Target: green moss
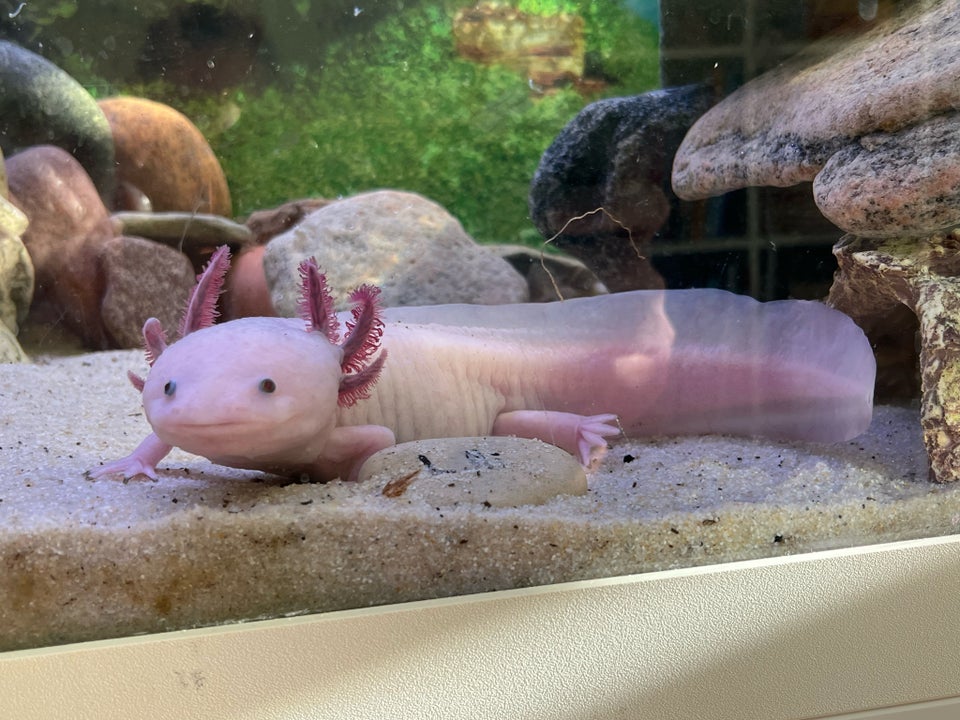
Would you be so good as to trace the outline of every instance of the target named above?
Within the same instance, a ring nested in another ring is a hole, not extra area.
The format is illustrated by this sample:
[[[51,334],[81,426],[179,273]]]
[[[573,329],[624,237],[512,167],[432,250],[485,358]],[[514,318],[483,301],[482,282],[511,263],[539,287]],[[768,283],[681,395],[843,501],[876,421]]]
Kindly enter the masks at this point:
[[[306,196],[334,197],[384,187],[415,191],[436,200],[458,217],[472,236],[483,241],[529,241],[531,236],[527,207],[529,185],[544,149],[588,100],[569,88],[544,96],[534,95],[522,75],[504,68],[480,66],[456,56],[452,35],[452,15],[461,3],[425,3],[384,18],[363,35],[355,35],[327,48],[322,69],[312,70],[305,66],[285,67],[283,77],[262,91],[235,91],[228,99],[240,109],[239,120],[226,131],[215,133],[224,100],[162,98],[187,114],[210,136],[228,179],[238,215]],[[588,50],[599,58],[606,74],[617,79],[607,95],[635,94],[657,86],[657,31],[608,0],[593,2],[575,2],[586,21]]]

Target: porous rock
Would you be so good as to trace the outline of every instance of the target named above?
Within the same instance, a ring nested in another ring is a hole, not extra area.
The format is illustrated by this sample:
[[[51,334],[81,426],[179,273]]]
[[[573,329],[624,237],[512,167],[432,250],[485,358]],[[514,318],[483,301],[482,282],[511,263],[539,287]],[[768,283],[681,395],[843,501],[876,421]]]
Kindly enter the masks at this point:
[[[814,197],[821,212],[836,225],[847,232],[864,237],[882,237],[908,233],[929,234],[960,223],[960,114],[955,112],[937,117],[894,133],[871,133],[844,147],[833,155],[813,181]]]
[[[115,205],[117,210],[140,210],[146,198],[153,211],[177,211],[207,213],[225,216],[231,215],[231,200],[225,176],[218,160],[203,135],[189,119],[174,109],[162,103],[136,97],[115,97],[99,101],[99,106],[109,123],[115,147],[119,193]],[[133,207],[124,203],[127,197],[138,198]]]
[[[381,287],[384,306],[421,305],[452,303],[498,304],[526,301],[527,295],[526,282],[507,262],[469,237],[457,220],[438,204],[414,193],[386,190],[361,194],[332,203],[309,214],[290,230],[274,238],[267,244],[263,264],[274,308],[281,316],[296,316],[299,297],[299,262],[314,256],[325,273],[334,298],[341,301],[360,284],[371,283]]]
[[[114,149],[109,124],[95,101],[86,89],[58,67],[45,59],[13,43],[0,41],[0,146],[7,156],[34,145],[50,144],[60,147],[74,156],[88,173],[102,198],[108,202],[114,190]]]
[[[612,291],[664,286],[649,260],[649,244],[654,235],[664,227],[679,202],[669,185],[674,153],[691,125],[712,103],[712,93],[704,86],[683,86],[628,97],[604,99],[588,105],[559,134],[544,153],[531,184],[529,199],[531,218],[541,234],[559,248],[583,261]]]
[[[8,192],[5,173],[0,180],[0,324],[5,325],[15,336],[26,316],[32,300],[34,289],[34,269],[28,253],[20,237],[28,225],[28,221],[25,215],[7,199]],[[2,156],[0,156],[0,166],[2,166]]]
[[[6,325],[0,323],[0,364],[27,362],[29,358],[23,350],[16,337]]]
[[[960,479],[960,230],[945,234],[936,234],[921,240],[914,238],[864,238],[847,235],[833,248],[839,267],[828,301],[833,306],[849,315],[870,334],[888,327],[897,307],[904,305],[916,315],[919,327],[919,360],[921,387],[921,426],[933,476],[939,482],[951,482]]]
[[[584,468],[569,453],[541,441],[512,437],[474,437],[423,440],[399,444],[375,453],[361,467],[359,481],[377,484],[383,495],[400,501],[424,503],[430,506],[470,506],[515,507],[525,505],[540,505],[559,495],[582,495],[588,490]]]
[[[785,186],[812,180],[833,154],[860,136],[879,131],[894,132],[960,106],[960,53],[955,52],[960,18],[956,0],[935,0],[923,3],[908,3],[905,13],[855,38],[828,39],[815,43],[792,60],[740,87],[696,122],[680,146],[673,166],[673,186],[679,197],[691,200],[720,194],[751,185]]]

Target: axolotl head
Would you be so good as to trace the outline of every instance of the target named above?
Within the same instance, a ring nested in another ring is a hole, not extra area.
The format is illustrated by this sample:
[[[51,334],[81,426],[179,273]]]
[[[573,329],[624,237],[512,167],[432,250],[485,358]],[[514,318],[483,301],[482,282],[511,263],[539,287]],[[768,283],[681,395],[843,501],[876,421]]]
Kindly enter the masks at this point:
[[[379,348],[383,330],[377,288],[363,285],[348,296],[354,310],[343,337],[325,278],[313,258],[300,263],[302,320],[270,317],[244,318],[215,326],[216,304],[229,264],[229,250],[224,246],[215,251],[192,293],[180,329],[181,339],[168,346],[161,323],[152,317],[144,324],[143,333],[151,370],[145,381],[131,374],[131,382],[142,391],[146,417],[162,442],[228,465],[261,466],[310,464],[318,455],[337,422],[337,407],[349,406],[366,397],[378,378],[387,354]]]
[[[314,457],[336,423],[343,350],[319,333],[305,331],[301,321],[276,318],[246,318],[197,330],[166,348],[156,360],[143,386],[143,404],[149,424],[163,442],[226,464],[235,464],[242,459],[260,462],[308,460],[311,452]]]

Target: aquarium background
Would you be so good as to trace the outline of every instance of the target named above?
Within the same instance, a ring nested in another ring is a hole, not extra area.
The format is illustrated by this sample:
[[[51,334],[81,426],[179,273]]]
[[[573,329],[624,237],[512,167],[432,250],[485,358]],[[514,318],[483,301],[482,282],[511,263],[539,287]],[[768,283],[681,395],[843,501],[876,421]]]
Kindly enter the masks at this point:
[[[10,4],[2,16],[2,35],[49,58],[79,80],[96,98],[128,93],[163,101],[185,113],[202,129],[223,164],[238,217],[300,197],[341,197],[377,187],[419,192],[445,206],[478,241],[545,246],[529,218],[526,196],[540,157],[562,128],[586,105],[601,98],[635,95],[658,87],[708,82],[720,96],[776,64],[810,41],[841,26],[867,23],[878,10],[869,3],[843,2],[665,1],[517,0],[506,4],[532,17],[549,17],[564,13],[582,18],[584,75],[543,88],[521,67],[466,58],[458,50],[453,24],[456,12],[472,5],[461,0],[344,2],[340,0],[165,2],[122,3],[105,0]],[[696,222],[684,222],[684,236],[655,238],[649,252],[669,287],[719,286],[765,298],[824,296],[835,265],[828,249],[840,233],[815,210],[807,185],[787,189],[751,188],[705,203]]]

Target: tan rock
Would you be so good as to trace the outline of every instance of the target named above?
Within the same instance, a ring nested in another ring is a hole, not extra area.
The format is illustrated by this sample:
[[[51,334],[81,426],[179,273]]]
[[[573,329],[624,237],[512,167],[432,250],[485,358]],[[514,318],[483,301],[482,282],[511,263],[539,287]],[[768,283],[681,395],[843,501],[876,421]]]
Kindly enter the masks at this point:
[[[584,468],[569,453],[541,441],[512,437],[479,437],[423,440],[399,444],[374,454],[362,466],[358,480],[378,484],[384,496],[436,506],[465,506],[512,507],[526,505],[540,505],[559,495],[582,495],[588,490]]]
[[[864,237],[882,237],[903,234],[928,234],[960,224],[960,124],[960,113],[949,113],[894,133],[871,133],[835,153],[813,181],[814,197],[821,212],[836,225],[847,232]]]
[[[960,31],[960,9],[956,0],[909,3],[907,14],[880,25],[856,39],[826,40],[815,44],[791,61],[739,88],[697,121],[676,153],[673,170],[673,186],[678,196],[692,201],[752,185],[786,186],[813,179],[830,157],[853,139],[877,131],[894,132],[960,106],[960,53],[954,52]]]
[[[29,358],[23,350],[18,342],[16,337],[5,324],[0,323],[0,364],[27,362]]]

